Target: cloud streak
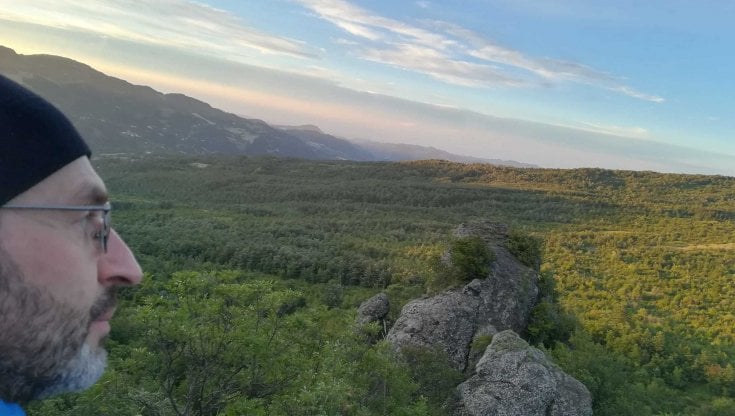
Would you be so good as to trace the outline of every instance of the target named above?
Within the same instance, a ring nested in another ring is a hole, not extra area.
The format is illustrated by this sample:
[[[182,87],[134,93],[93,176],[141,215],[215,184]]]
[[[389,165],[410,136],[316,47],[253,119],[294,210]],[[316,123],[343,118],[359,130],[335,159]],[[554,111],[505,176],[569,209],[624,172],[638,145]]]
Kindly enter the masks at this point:
[[[489,87],[497,85],[516,86],[524,86],[524,81],[504,74],[487,65],[479,64],[466,61],[448,59],[440,52],[433,48],[414,44],[396,44],[390,49],[383,49],[375,48],[365,49],[362,53],[363,58],[369,60],[427,74],[436,79],[452,84],[473,87]]]
[[[319,53],[301,41],[271,35],[249,27],[233,14],[205,5],[182,0],[158,0],[154,2],[144,2],[128,0],[98,0],[93,2],[82,0],[59,2],[52,0],[29,0],[21,2],[0,0],[0,18],[102,36],[108,36],[139,43],[156,45],[196,51],[212,55],[227,55],[233,57],[242,57],[252,53],[283,55],[299,58],[317,58]]]
[[[347,34],[354,47],[341,43],[361,59],[425,75],[444,83],[475,88],[517,88],[542,87],[569,82],[597,87],[640,100],[662,104],[665,98],[636,90],[617,77],[576,62],[529,56],[520,51],[503,46],[475,32],[454,24],[440,21],[419,21],[412,24],[382,16],[343,0],[294,0],[316,16],[334,25]],[[24,1],[0,0],[0,18],[144,44],[166,47],[247,63],[267,55],[275,55],[304,60],[318,60],[325,52],[300,40],[272,35],[250,27],[234,14],[206,5],[185,0],[162,0],[151,2],[128,0],[70,0],[62,3],[52,0],[28,0]],[[420,3],[417,7],[426,7],[428,3]]]
[[[523,87],[552,85],[564,82],[571,82],[601,88],[636,99],[662,104],[666,99],[655,95],[641,92],[626,84],[618,77],[579,63],[542,57],[529,56],[520,51],[505,47],[475,32],[454,24],[440,21],[426,21],[410,24],[377,15],[344,0],[295,0],[318,17],[331,23],[364,42],[353,50],[360,58],[411,71],[421,73],[450,84],[475,87]]]
[[[629,138],[648,139],[649,137],[649,131],[643,127],[631,126],[604,125],[586,122],[579,122],[579,126],[568,126],[573,129],[584,130],[604,134]]]

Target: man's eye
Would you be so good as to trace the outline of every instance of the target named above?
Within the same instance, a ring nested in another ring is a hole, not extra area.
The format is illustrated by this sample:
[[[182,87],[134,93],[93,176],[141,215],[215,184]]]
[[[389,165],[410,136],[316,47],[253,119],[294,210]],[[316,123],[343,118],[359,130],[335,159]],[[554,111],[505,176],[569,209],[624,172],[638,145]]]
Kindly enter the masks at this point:
[[[92,233],[94,238],[100,238],[101,236],[103,225],[103,221],[102,216],[99,212],[91,211],[86,215],[85,220],[86,226],[90,229]]]

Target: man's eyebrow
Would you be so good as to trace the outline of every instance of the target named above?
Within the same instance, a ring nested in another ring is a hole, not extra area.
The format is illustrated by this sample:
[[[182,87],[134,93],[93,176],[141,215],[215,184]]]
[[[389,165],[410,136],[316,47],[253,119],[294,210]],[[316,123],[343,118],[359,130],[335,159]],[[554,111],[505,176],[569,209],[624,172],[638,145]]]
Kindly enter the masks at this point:
[[[109,201],[109,197],[108,192],[102,187],[97,184],[89,184],[85,183],[80,189],[80,190],[73,195],[73,203],[81,205],[101,205]]]

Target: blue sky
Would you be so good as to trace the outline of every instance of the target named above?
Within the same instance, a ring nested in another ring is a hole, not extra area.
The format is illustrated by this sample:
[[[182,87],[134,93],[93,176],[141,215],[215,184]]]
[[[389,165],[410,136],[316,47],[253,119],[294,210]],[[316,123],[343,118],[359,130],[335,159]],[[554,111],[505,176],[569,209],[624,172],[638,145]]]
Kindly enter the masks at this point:
[[[735,42],[735,2],[662,0],[609,2],[574,0],[353,1],[333,0],[207,1],[44,0],[0,1],[0,43],[22,53],[48,53],[66,56],[89,64],[109,74],[165,92],[183,92],[231,112],[280,124],[316,124],[328,133],[347,137],[433,146],[456,153],[488,158],[511,159],[547,167],[596,167],[735,175],[735,122],[729,102],[735,94],[735,54],[730,53]]]

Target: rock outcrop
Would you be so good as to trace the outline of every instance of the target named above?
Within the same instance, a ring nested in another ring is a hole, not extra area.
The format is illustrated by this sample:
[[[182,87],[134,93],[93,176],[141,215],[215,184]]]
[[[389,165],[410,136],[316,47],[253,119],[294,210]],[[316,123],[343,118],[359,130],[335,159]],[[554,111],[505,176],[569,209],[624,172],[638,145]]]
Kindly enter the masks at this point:
[[[438,347],[445,352],[452,367],[461,371],[466,367],[471,342],[477,327],[477,312],[480,302],[478,297],[459,292],[447,292],[430,298],[415,300],[410,302],[404,306],[398,319],[388,333],[387,340],[399,349],[407,346],[422,347],[433,350]]]
[[[384,293],[380,293],[365,301],[359,306],[356,321],[356,323],[360,326],[368,324],[372,322],[379,322],[385,319],[389,312],[390,308],[389,297]]]
[[[448,290],[435,296],[414,300],[406,304],[386,338],[398,351],[408,347],[417,347],[445,353],[450,366],[465,373],[467,379],[457,387],[452,405],[453,416],[592,416],[591,396],[586,387],[549,361],[542,351],[530,346],[516,334],[525,332],[532,309],[538,300],[537,273],[517,260],[505,247],[508,240],[508,230],[504,225],[486,223],[460,227],[455,233],[457,237],[480,235],[496,255],[490,273],[485,279],[475,279],[462,288]],[[448,254],[441,259],[446,262],[452,257]]]
[[[537,273],[514,258],[503,245],[507,235],[507,228],[495,223],[469,227],[464,226],[456,231],[457,236],[480,235],[494,252],[496,257],[490,275],[485,279],[475,279],[463,288],[450,290],[432,297],[414,300],[405,305],[386,338],[398,349],[408,345],[434,349],[438,347],[445,351],[452,367],[461,371],[466,368],[473,338],[479,333],[490,335],[500,330],[511,329],[519,333],[525,330],[531,311],[538,298]]]
[[[548,360],[542,351],[530,346],[513,332],[509,330],[494,335],[493,340],[476,366],[475,375],[457,387],[457,401],[454,416],[592,416],[591,395],[584,385],[564,372]]]

